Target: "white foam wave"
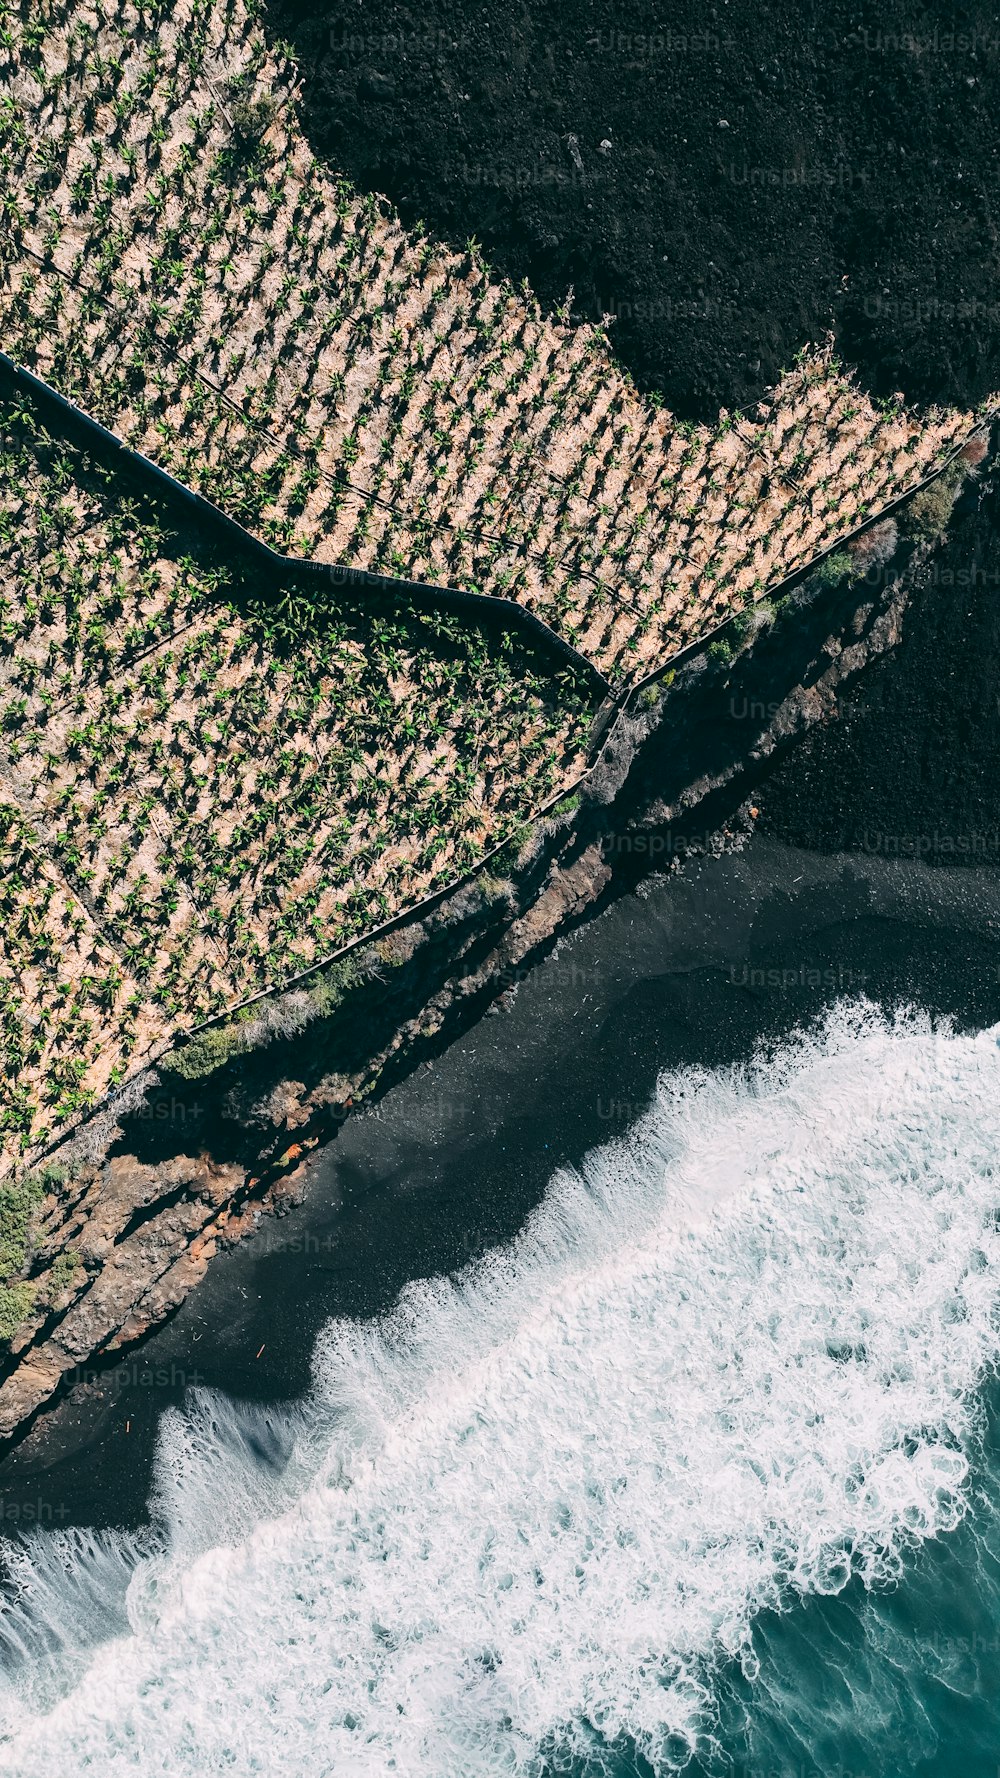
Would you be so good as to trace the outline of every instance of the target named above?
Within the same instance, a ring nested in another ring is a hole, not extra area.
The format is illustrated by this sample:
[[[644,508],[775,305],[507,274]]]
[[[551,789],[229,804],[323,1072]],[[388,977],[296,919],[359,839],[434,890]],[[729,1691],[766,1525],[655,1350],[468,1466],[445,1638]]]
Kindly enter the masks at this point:
[[[853,1569],[871,1584],[895,1574],[907,1543],[957,1523],[977,1419],[976,1386],[995,1351],[1000,1249],[997,1227],[1000,1102],[996,1036],[959,1037],[853,1010],[754,1069],[668,1075],[633,1134],[555,1178],[541,1208],[514,1244],[459,1278],[412,1286],[382,1324],[334,1324],[318,1342],[312,1400],[294,1415],[245,1410],[203,1394],[164,1425],[157,1496],[166,1531],[162,1550],[113,1562],[80,1543],[75,1562],[107,1614],[123,1591],[130,1627],[79,1659],[87,1637],[73,1616],[33,1695],[13,1676],[0,1769],[24,1775],[266,1773],[272,1778],[541,1774],[553,1746],[587,1755],[595,1772],[617,1737],[631,1737],[657,1770],[668,1770],[694,1741],[710,1707],[712,1658],[735,1653],[752,1665],[749,1631],[755,1611],[842,1587]],[[62,1611],[52,1579],[66,1559],[41,1535],[22,1554],[24,1599],[7,1613],[9,1648]],[[52,1672],[71,1690],[50,1709]]]

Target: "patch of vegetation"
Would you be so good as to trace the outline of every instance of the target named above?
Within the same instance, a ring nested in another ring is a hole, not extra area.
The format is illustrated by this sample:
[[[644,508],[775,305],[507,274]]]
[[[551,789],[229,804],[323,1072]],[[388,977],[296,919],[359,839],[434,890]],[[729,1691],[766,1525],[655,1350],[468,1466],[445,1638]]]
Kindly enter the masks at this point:
[[[516,826],[503,847],[503,854],[507,854],[513,861],[520,862],[521,855],[532,836],[532,829],[529,823],[521,823]]]
[[[849,552],[845,549],[836,551],[819,563],[809,578],[822,588],[832,588],[840,585],[853,571],[854,566]]]
[[[51,1160],[44,1163],[34,1171],[34,1177],[46,1193],[64,1184],[74,1176],[75,1169],[73,1164]]]
[[[728,633],[730,644],[734,651],[755,638],[774,621],[776,614],[776,606],[767,600],[760,600],[736,615],[728,626]]]
[[[81,1268],[81,1262],[78,1254],[73,1249],[66,1249],[57,1255],[45,1279],[46,1293],[50,1301],[55,1300],[75,1283]]]
[[[909,532],[920,541],[936,541],[944,536],[962,483],[962,472],[957,468],[946,473],[913,497],[904,510],[904,521]]]
[[[44,1189],[35,1177],[28,1176],[17,1182],[8,1182],[0,1185],[0,1279],[8,1280],[22,1269],[26,1262],[29,1248],[31,1226],[34,1213],[44,1197]]]
[[[277,115],[278,103],[271,94],[255,98],[238,97],[230,106],[230,112],[236,132],[243,142],[259,147],[263,137]]]
[[[367,976],[369,970],[359,953],[353,953],[337,960],[321,972],[315,984],[310,986],[310,999],[320,1016],[327,1016],[337,1009],[350,989]]]
[[[198,1033],[169,1053],[162,1063],[163,1068],[189,1082],[203,1079],[225,1065],[237,1055],[245,1053],[249,1047],[246,1027],[253,1022],[253,1008],[242,1009],[230,1020]]]
[[[37,1288],[32,1282],[18,1278],[17,1274],[24,1270],[29,1255],[32,1223],[35,1213],[45,1194],[43,1186],[37,1177],[28,1176],[15,1183],[0,1184],[0,1340],[9,1341],[34,1304]]]
[[[10,1284],[0,1284],[0,1341],[10,1342],[23,1322],[34,1306],[36,1295],[36,1287],[26,1280]]]
[[[511,902],[514,892],[510,879],[485,870],[479,874],[476,881],[485,906],[501,900]]]

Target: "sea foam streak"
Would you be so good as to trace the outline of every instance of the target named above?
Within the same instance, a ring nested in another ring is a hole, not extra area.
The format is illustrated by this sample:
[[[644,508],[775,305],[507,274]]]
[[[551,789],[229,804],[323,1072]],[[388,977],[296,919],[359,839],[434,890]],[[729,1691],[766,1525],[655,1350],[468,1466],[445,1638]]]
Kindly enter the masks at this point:
[[[399,1773],[411,1778],[543,1773],[547,1750],[577,1751],[599,1773],[616,1738],[631,1737],[658,1770],[668,1771],[710,1716],[712,1662],[733,1653],[752,1666],[749,1626],[760,1607],[842,1587],[852,1568],[872,1583],[892,1575],[908,1542],[957,1523],[977,1419],[976,1385],[995,1354],[1000,1265],[995,1166],[1000,1149],[1000,1059],[995,1036],[934,1035],[924,1021],[840,1010],[822,1031],[754,1069],[664,1076],[653,1107],[627,1139],[594,1153],[581,1174],[560,1174],[519,1240],[457,1280],[415,1285],[383,1324],[333,1324],[317,1344],[313,1398],[295,1413],[255,1412],[203,1395],[164,1425],[158,1487],[164,1546],[154,1554],[76,1543],[74,1613],[27,1694],[23,1664],[11,1683],[0,1769],[28,1775],[264,1773],[280,1778]],[[8,1648],[36,1652],[47,1623],[58,1625],[66,1545],[39,1533],[21,1556],[23,1600],[7,1614]],[[102,1614],[96,1647],[78,1627],[86,1581]]]

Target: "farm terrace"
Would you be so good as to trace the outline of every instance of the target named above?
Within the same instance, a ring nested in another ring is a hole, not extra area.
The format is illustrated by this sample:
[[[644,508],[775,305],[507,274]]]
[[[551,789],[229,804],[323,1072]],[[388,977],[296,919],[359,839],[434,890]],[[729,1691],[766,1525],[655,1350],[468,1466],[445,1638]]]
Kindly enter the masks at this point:
[[[601,327],[569,328],[490,275],[472,242],[463,256],[406,230],[378,196],[361,197],[312,157],[296,122],[293,66],[270,49],[242,0],[139,5],[0,7],[16,66],[2,105],[5,242],[0,270],[0,320],[7,349],[125,438],[280,549],[523,601],[612,678],[624,682],[657,665],[919,481],[972,427],[969,414],[872,406],[825,348],[805,353],[753,415],[722,414],[715,429],[682,424],[639,395],[614,362]]]
[[[337,586],[257,590],[198,541],[180,536],[154,500],[122,496],[114,472],[63,440],[49,438],[29,402],[0,400],[0,830],[3,912],[0,964],[0,1114],[8,1161],[58,1129],[189,1025],[291,975],[460,876],[488,850],[523,833],[524,819],[584,768],[594,689],[513,634],[370,597],[362,609]]]
[[[403,227],[383,199],[360,195],[312,157],[295,118],[295,72],[241,0],[0,4],[7,72],[0,90],[0,343],[12,356],[281,553],[499,596],[531,610],[621,689],[674,656],[944,463],[973,427],[970,414],[873,406],[824,347],[803,354],[753,415],[722,414],[715,428],[678,423],[616,367],[602,327],[572,327],[490,273],[473,241],[460,254]],[[3,860],[1,1171],[13,1167],[200,1020],[276,984],[456,880],[581,774],[595,710],[595,689],[545,651],[497,627],[341,586],[261,585],[80,444],[51,436],[31,400],[8,393],[0,406],[0,844]]]

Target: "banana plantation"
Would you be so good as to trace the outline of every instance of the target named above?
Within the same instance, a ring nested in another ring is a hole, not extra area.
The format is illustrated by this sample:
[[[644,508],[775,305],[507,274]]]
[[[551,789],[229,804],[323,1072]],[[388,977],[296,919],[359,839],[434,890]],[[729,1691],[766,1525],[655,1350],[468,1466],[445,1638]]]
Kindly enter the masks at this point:
[[[275,57],[241,0],[65,5],[23,3],[0,13],[16,69],[0,118],[5,221],[0,316],[8,350],[134,445],[281,550],[505,596],[523,603],[619,682],[658,664],[920,480],[970,429],[969,415],[873,407],[824,348],[805,355],[754,415],[722,415],[716,429],[681,424],[638,394],[614,364],[601,328],[568,328],[489,276],[474,242],[459,256],[405,229],[378,197],[359,197],[311,156],[296,122],[293,66]]]
[[[679,423],[622,375],[602,327],[571,327],[489,273],[473,240],[458,254],[402,226],[385,201],[360,195],[311,156],[296,119],[294,67],[270,47],[245,0],[0,1],[0,44],[8,71],[0,99],[0,345],[20,363],[281,554],[502,598],[529,610],[622,693],[942,466],[971,434],[975,415],[873,404],[823,346],[805,353],[753,414],[722,414],[714,428]],[[509,630],[394,598],[294,576],[267,587],[220,549],[188,536],[166,507],[80,444],[53,435],[32,401],[8,391],[0,407],[0,768],[4,1169],[60,1132],[185,1029],[297,973],[459,878],[583,772],[596,705],[592,682]]]
[[[3,850],[3,1110],[9,1158],[46,1138],[190,1025],[285,979],[464,874],[484,853],[523,831],[523,820],[584,768],[594,688],[513,635],[369,597],[362,613],[337,586],[263,588],[196,540],[192,547],[152,499],[121,496],[119,477],[80,448],[49,436],[28,402],[0,403],[0,624],[0,844]]]

